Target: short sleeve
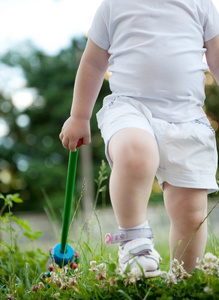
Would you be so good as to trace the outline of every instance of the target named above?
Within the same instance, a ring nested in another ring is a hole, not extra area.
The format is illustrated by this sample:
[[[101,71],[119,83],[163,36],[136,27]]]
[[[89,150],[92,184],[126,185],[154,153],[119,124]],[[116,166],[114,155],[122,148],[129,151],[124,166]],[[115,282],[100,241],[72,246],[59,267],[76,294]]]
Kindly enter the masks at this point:
[[[213,38],[219,34],[219,13],[216,8],[212,2],[212,0],[205,0],[206,8],[205,20],[204,27],[204,40],[205,42],[212,39]]]
[[[88,32],[89,37],[96,45],[105,50],[108,50],[110,46],[109,37],[108,25],[109,15],[109,8],[106,0],[104,0],[99,7],[94,17],[91,27]]]

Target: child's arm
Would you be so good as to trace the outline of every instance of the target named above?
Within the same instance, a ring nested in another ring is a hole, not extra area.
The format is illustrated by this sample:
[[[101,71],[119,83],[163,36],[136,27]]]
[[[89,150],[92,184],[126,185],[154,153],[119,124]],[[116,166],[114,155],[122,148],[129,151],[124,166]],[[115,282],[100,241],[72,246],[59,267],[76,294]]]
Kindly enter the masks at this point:
[[[77,73],[74,89],[73,101],[71,111],[71,115],[66,121],[63,126],[62,130],[60,134],[60,138],[64,147],[72,151],[76,151],[76,146],[79,139],[83,139],[83,144],[90,144],[90,120],[92,113],[93,108],[102,85],[103,79],[106,71],[108,67],[108,63],[109,55],[107,51],[97,46],[92,40],[88,39],[87,45],[81,60]]]
[[[215,79],[218,85],[219,85],[219,35],[216,36],[216,37],[206,42],[205,45],[204,45],[207,50],[206,55],[207,62],[211,72]]]

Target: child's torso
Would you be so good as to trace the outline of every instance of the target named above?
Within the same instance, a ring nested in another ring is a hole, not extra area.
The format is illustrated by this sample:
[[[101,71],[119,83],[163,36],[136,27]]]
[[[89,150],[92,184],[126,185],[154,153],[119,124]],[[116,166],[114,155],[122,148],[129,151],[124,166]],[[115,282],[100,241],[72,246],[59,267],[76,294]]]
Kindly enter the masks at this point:
[[[111,56],[109,69],[113,74],[110,80],[111,90],[115,93],[125,93],[131,96],[137,96],[147,98],[153,101],[155,99],[160,101],[162,107],[162,102],[166,104],[173,99],[197,102],[204,101],[204,91],[203,82],[205,77],[202,71],[207,70],[207,66],[202,62],[202,58],[205,51],[203,47],[203,27],[195,5],[191,5],[192,0],[186,0],[182,1],[176,0],[147,0],[131,1],[119,0],[116,6],[112,7],[110,19],[110,27],[109,34],[111,46],[109,50]],[[126,8],[125,2],[129,4]]]

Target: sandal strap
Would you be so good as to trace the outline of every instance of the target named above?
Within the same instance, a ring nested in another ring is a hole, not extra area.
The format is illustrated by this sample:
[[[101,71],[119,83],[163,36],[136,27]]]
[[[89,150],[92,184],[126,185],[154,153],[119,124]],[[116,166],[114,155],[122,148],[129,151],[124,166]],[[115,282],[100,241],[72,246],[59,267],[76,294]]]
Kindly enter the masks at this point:
[[[120,263],[125,264],[128,262],[131,263],[135,258],[136,257],[143,256],[146,258],[147,258],[151,259],[155,261],[157,265],[157,269],[159,269],[159,264],[160,258],[159,254],[155,251],[152,244],[148,243],[145,244],[141,245],[140,245],[133,248],[129,250],[127,254],[126,254],[120,259]]]
[[[112,243],[118,243],[125,242],[138,238],[153,238],[153,233],[151,228],[138,228],[140,229],[136,229],[122,230],[118,232],[120,233],[113,234],[107,233],[105,236],[105,241],[106,245],[108,245]]]
[[[141,256],[143,256],[153,258],[151,257],[152,249],[152,245],[150,244],[143,244],[129,250],[127,254],[119,261],[124,264],[125,263],[134,257]]]

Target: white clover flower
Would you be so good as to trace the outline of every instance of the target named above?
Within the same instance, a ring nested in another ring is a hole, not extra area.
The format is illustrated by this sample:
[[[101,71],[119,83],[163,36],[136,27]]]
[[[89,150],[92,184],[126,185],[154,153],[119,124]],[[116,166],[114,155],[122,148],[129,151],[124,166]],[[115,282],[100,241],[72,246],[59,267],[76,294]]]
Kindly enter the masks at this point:
[[[177,284],[177,280],[175,276],[175,274],[171,273],[169,273],[167,279],[167,283],[170,287],[172,284]]]
[[[60,291],[61,290],[66,290],[68,287],[69,286],[65,283],[61,283]]]
[[[197,258],[196,261],[197,264],[196,267],[197,270],[203,270],[202,260],[199,258]]]
[[[163,279],[167,279],[168,275],[168,274],[166,271],[162,271],[161,275],[159,276]]]
[[[130,271],[132,272],[127,273],[125,276],[125,285],[132,284],[141,279],[142,279],[142,274],[139,268],[134,268]]]
[[[63,281],[67,281],[68,279],[68,278],[65,274],[61,274],[61,277]]]
[[[96,276],[96,280],[100,281],[101,280],[105,280],[106,278],[106,264],[102,263],[97,266],[93,268],[98,271],[98,272]]]
[[[179,281],[187,279],[192,275],[190,275],[185,271],[184,266],[183,268],[184,262],[182,262],[184,261],[180,262],[176,259],[175,258],[172,262],[172,272],[175,276],[176,280]]]
[[[209,264],[214,263],[217,261],[217,257],[211,253],[206,253],[204,257],[204,262]]]
[[[214,275],[214,270],[210,268],[206,268],[205,270],[204,268],[204,273],[207,275]]]
[[[219,271],[219,260],[216,256],[211,253],[206,253],[203,259],[203,263],[202,264],[200,259],[197,260],[198,265],[195,267],[199,270],[201,270],[207,275],[218,275]]]
[[[216,267],[217,257],[211,253],[206,253],[204,257],[204,269],[208,268],[209,269],[216,269]]]
[[[74,287],[78,286],[77,279],[75,277],[71,277],[69,280],[69,282],[70,286],[74,286]]]
[[[97,262],[95,261],[91,261],[90,263],[91,269],[90,267],[89,271],[94,272],[98,271],[97,266]]]
[[[55,298],[57,297],[60,297],[60,293],[59,292],[54,294],[51,296]]]
[[[130,273],[131,273],[133,277],[135,277],[137,280],[141,280],[142,278],[142,273],[140,269],[138,268],[133,268]]]
[[[207,287],[205,287],[204,290],[204,292],[208,294],[213,295],[213,292],[211,288]]]
[[[118,268],[115,269],[115,274],[117,275],[121,275],[121,270]]]
[[[113,277],[109,278],[110,287],[111,286],[116,286],[117,284],[118,278],[114,277]]]
[[[59,287],[63,284],[62,283],[60,279],[57,277],[53,277],[55,278],[51,278],[51,283]]]
[[[106,264],[102,263],[97,266],[100,272],[106,271]]]
[[[132,284],[136,282],[136,278],[132,276],[132,274],[131,273],[127,273],[125,277],[125,285],[127,285]]]
[[[106,272],[103,272],[101,271],[97,273],[96,278],[97,281],[101,281],[106,279]]]
[[[42,283],[44,282],[39,282],[39,287],[40,289],[44,289],[45,287],[46,286]]]

